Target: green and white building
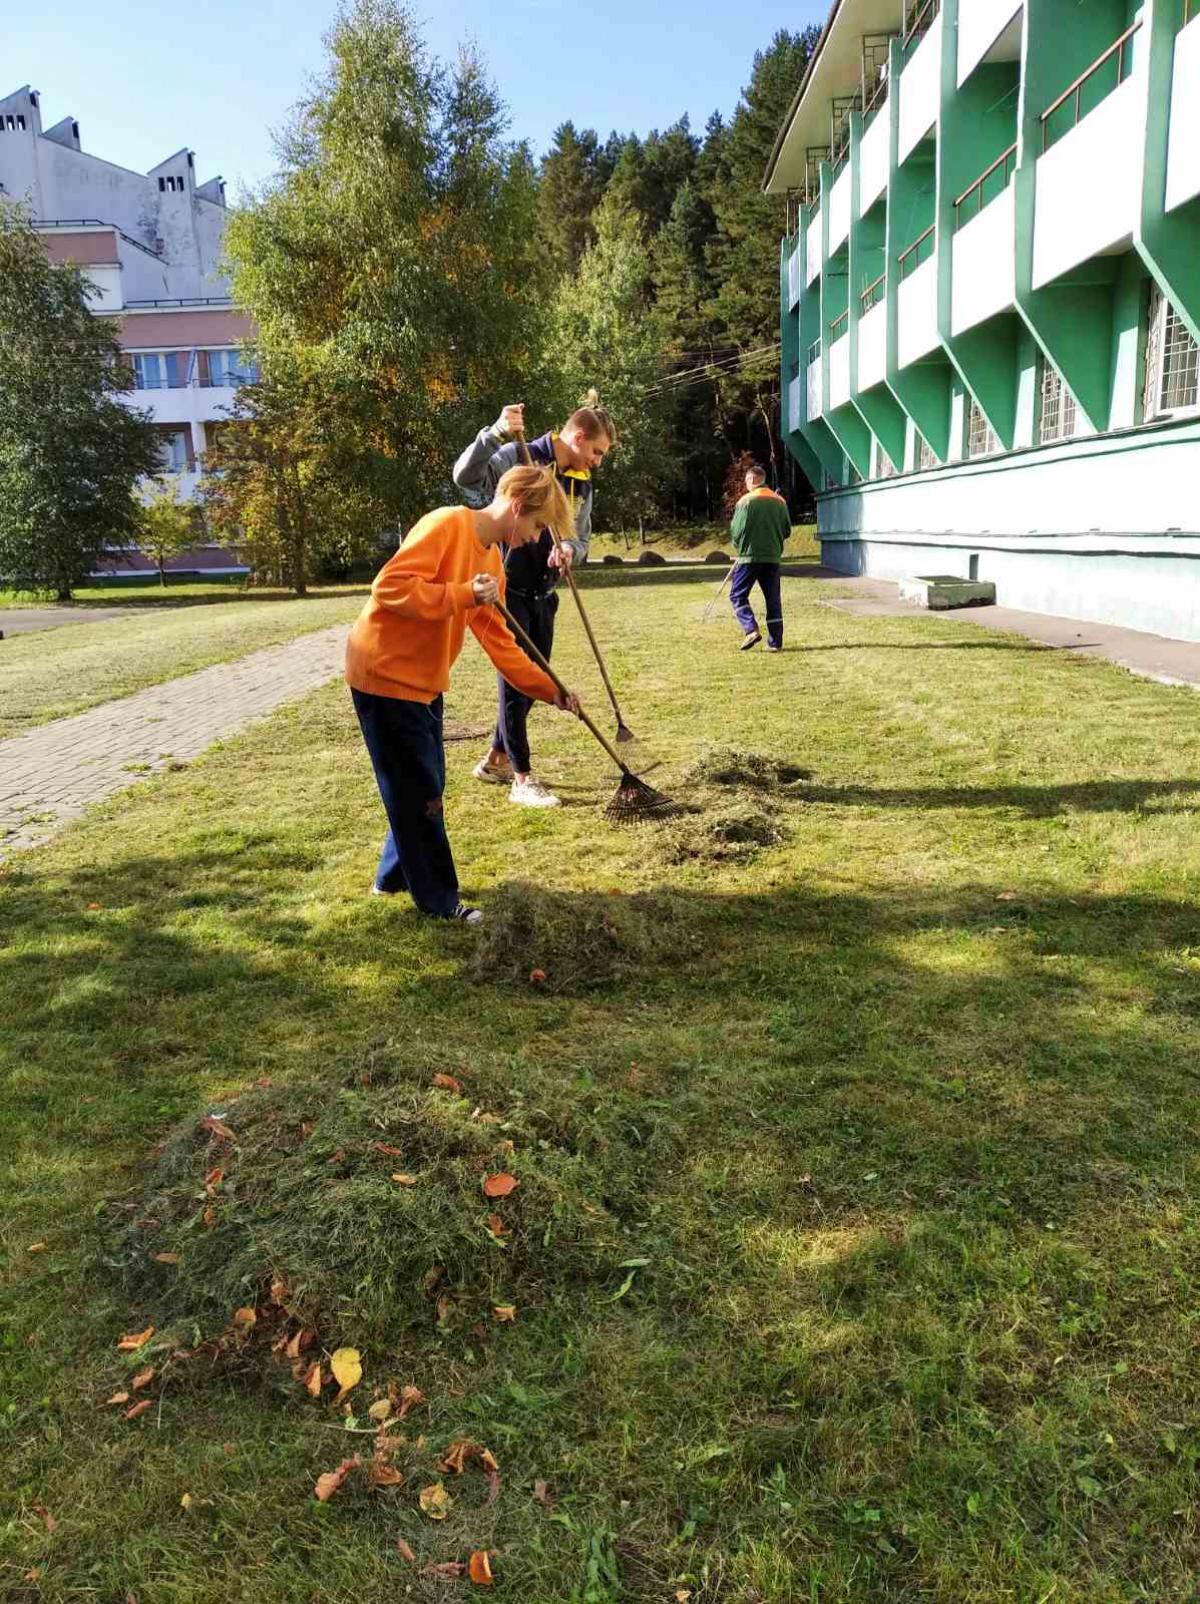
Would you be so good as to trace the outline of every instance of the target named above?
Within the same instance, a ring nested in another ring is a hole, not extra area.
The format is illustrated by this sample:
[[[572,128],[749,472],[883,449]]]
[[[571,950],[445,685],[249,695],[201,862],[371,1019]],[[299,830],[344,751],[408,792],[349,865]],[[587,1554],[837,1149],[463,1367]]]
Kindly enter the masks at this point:
[[[780,272],[785,441],[816,488],[824,561],[836,570],[894,578],[943,572],[994,581],[1000,603],[1200,640],[1200,0],[837,0],[775,146],[764,187],[791,200]]]

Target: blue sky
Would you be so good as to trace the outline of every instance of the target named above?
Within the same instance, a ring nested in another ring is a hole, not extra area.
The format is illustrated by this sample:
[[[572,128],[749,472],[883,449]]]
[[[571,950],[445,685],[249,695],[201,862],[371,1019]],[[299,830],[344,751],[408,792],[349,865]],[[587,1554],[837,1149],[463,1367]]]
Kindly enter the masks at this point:
[[[145,0],[124,0],[116,9],[62,0],[41,10],[25,6],[5,19],[1,95],[27,82],[40,91],[46,126],[69,114],[78,118],[85,150],[142,172],[184,145],[196,150],[199,181],[221,173],[234,197],[239,182],[258,182],[272,171],[271,128],[279,126],[305,77],[322,63],[321,38],[334,9],[333,0],[207,0],[203,6],[171,10]],[[827,0],[739,0],[603,0],[593,7],[565,0],[462,0],[444,5],[415,0],[434,53],[450,58],[464,39],[477,39],[512,113],[514,133],[543,149],[556,125],[571,117],[578,126],[646,132],[688,112],[698,130],[713,109],[732,112],[755,51],[782,26],[796,30],[825,16]]]

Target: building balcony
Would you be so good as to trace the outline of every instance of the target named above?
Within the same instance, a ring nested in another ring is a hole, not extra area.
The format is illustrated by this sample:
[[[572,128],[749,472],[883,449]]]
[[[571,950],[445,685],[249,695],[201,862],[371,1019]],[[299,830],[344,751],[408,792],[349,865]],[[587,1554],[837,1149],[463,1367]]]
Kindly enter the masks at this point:
[[[851,394],[850,373],[850,341],[843,334],[829,347],[829,407],[834,410],[849,403]],[[848,330],[848,314],[846,314],[844,327]],[[835,338],[831,326],[831,339]]]
[[[983,60],[1000,47],[1006,36],[1015,31],[1019,38],[1024,7],[1023,0],[970,0],[960,10],[958,22],[957,80],[959,88]]]
[[[1200,195],[1200,0],[1190,0],[1190,6],[1185,11],[1185,24],[1175,41],[1165,206],[1169,212]]]
[[[180,425],[221,421],[227,418],[235,391],[232,385],[203,385],[193,383],[133,390],[121,396],[126,405],[149,413],[152,423]]]
[[[815,204],[813,216],[807,227],[805,242],[806,282],[809,286],[817,279],[823,267],[823,246],[822,213],[820,201]]]
[[[798,375],[790,379],[787,388],[787,424],[789,431],[795,431],[800,429],[805,420],[803,409],[803,401],[801,393],[801,380]]]
[[[787,264],[788,310],[793,310],[798,306],[801,294],[801,246],[799,234],[789,241],[790,247]]]
[[[958,335],[1013,305],[1015,300],[1015,189],[1009,181],[1002,190],[958,228],[953,238],[952,313],[952,333]],[[969,200],[965,209],[969,210],[975,203]],[[1015,162],[1015,145],[1012,154]]]
[[[889,174],[890,142],[890,119],[882,109],[875,117],[861,139],[859,150],[859,215],[865,215],[886,190]]]
[[[905,63],[899,82],[899,135],[898,162],[903,163],[915,148],[936,125],[940,106],[940,76],[943,24],[939,0],[928,0],[914,18],[905,40]]]
[[[1040,116],[1044,152],[1037,161],[1033,267],[1033,288],[1040,288],[1093,256],[1117,250],[1133,238],[1140,214],[1145,110],[1142,78],[1130,75],[1139,22],[1127,31]]]
[[[810,347],[805,375],[806,391],[806,419],[811,423],[821,418],[823,410],[822,401],[822,364],[819,340]]]
[[[863,392],[886,380],[887,352],[887,313],[886,296],[881,294],[859,318],[857,334],[858,342],[857,365],[858,389]]]
[[[906,263],[917,260],[925,249],[936,246],[936,237],[932,226],[898,260],[900,280],[897,292],[897,359],[901,368],[926,356],[939,347],[937,308],[937,264],[935,247],[911,269]]]
[[[829,197],[829,252],[832,256],[848,238],[851,224],[851,171],[848,163],[833,184]]]

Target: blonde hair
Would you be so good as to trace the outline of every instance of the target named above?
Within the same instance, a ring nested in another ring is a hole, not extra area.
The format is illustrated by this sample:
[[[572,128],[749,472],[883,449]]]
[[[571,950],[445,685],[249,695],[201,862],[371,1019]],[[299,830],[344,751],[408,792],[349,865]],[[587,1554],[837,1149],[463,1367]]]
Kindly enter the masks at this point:
[[[575,533],[570,507],[553,469],[531,465],[512,467],[500,478],[496,493],[521,504],[523,513],[541,516],[544,527],[552,528],[562,540],[570,539]]]
[[[599,393],[593,388],[587,391],[584,405],[574,411],[567,420],[565,427],[577,427],[588,440],[595,440],[603,436],[607,438],[612,448],[618,444],[618,436],[615,424],[609,412],[599,404]]]

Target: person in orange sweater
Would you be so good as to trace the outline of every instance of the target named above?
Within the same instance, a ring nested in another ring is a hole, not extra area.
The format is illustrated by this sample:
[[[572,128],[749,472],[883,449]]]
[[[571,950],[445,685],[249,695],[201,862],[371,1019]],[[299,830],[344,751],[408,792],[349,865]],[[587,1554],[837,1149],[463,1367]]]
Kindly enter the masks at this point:
[[[423,517],[375,579],[368,602],[352,628],[347,645],[345,674],[390,825],[372,891],[381,896],[407,891],[423,914],[478,924],[483,912],[463,905],[443,813],[445,758],[442,734],[443,695],[468,625],[502,676],[531,697],[577,714],[580,708],[574,694],[561,695],[551,679],[519,648],[505,620],[491,605],[506,593],[500,545],[517,548],[536,542],[545,527],[554,527],[563,539],[572,534],[570,509],[552,470],[518,466],[502,475],[491,503],[480,510],[446,506]]]

